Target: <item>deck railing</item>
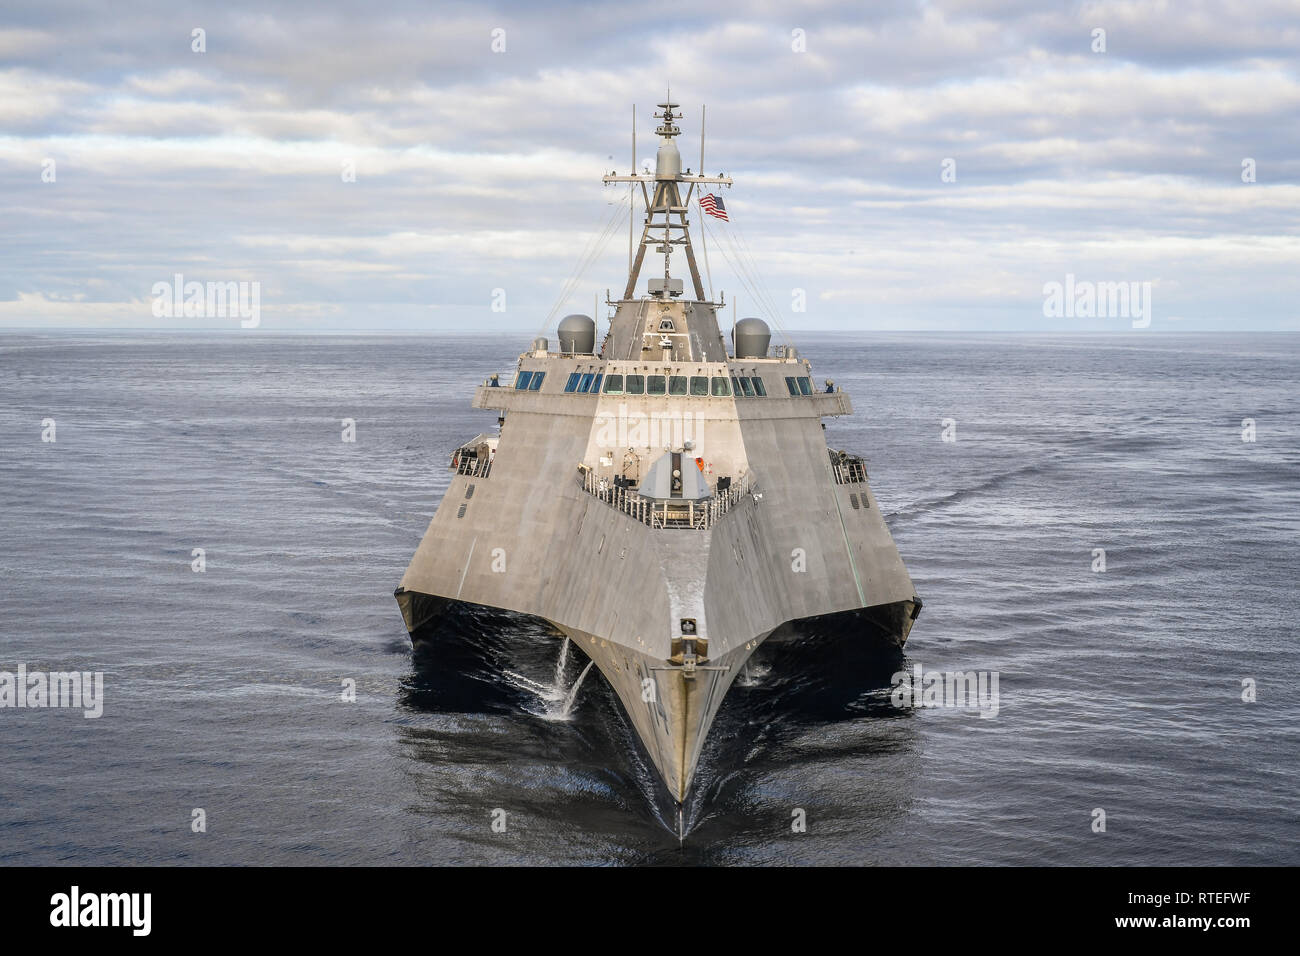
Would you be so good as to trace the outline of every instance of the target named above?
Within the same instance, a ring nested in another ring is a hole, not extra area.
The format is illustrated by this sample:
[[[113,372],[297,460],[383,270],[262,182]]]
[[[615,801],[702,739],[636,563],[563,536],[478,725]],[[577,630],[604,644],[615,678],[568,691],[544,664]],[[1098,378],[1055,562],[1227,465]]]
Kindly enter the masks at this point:
[[[860,457],[846,455],[840,458],[835,452],[831,452],[831,466],[834,479],[837,484],[856,483],[862,483],[868,480],[865,461]]]
[[[487,478],[490,472],[492,462],[490,458],[480,458],[461,455],[455,469],[457,474],[475,478]]]
[[[616,485],[607,479],[597,477],[593,471],[587,471],[578,477],[580,484],[587,493],[652,528],[685,528],[701,530],[709,529],[747,495],[753,493],[753,484],[748,477],[725,490],[704,499],[652,499],[641,495],[633,489]]]

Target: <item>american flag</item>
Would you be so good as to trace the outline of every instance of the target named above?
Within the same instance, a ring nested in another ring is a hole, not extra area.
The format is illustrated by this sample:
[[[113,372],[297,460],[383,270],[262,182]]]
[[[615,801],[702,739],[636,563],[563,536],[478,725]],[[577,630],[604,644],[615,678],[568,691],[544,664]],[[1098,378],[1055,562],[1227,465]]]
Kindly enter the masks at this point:
[[[722,198],[711,194],[710,194],[699,198],[698,202],[701,208],[705,213],[728,222],[729,220]]]

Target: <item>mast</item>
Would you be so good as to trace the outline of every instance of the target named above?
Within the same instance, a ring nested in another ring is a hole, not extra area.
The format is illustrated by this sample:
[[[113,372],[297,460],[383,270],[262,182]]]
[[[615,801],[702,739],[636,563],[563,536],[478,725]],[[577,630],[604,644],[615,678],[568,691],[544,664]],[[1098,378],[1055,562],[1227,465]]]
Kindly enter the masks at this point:
[[[701,169],[699,175],[682,174],[680,153],[674,141],[681,131],[674,121],[680,118],[681,112],[675,112],[679,104],[668,101],[658,104],[660,111],[653,115],[663,122],[655,129],[660,141],[654,174],[635,173],[628,176],[605,175],[603,183],[619,182],[640,183],[646,206],[642,236],[630,263],[628,279],[622,299],[632,300],[648,246],[654,244],[656,252],[664,254],[664,274],[662,296],[666,299],[671,293],[671,252],[678,246],[685,252],[696,300],[707,301],[695,258],[687,216],[690,201],[698,184],[733,185],[730,177],[706,177]],[[686,199],[682,199],[680,189],[682,183],[688,184]],[[654,190],[651,195],[649,187],[653,182]]]
[[[629,271],[631,270],[633,261],[634,233],[635,207],[633,190],[629,189]],[[634,103],[632,109],[631,169],[634,174],[637,166],[636,145],[636,108]]]

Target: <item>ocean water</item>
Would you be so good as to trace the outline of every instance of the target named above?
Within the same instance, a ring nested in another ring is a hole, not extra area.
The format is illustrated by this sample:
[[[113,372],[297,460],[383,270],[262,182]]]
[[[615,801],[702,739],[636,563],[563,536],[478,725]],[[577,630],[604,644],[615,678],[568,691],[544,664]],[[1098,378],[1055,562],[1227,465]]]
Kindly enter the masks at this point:
[[[829,443],[866,455],[874,489],[925,605],[903,657],[859,674],[838,674],[836,654],[807,641],[770,653],[728,697],[705,752],[685,843],[607,685],[573,652],[556,675],[563,642],[543,626],[508,615],[464,623],[415,656],[391,595],[446,485],[449,449],[495,421],[468,406],[473,386],[512,365],[523,337],[0,334],[0,669],[104,671],[104,716],[86,720],[79,710],[0,708],[0,864],[269,864],[680,863],[835,864],[1300,864],[1297,545],[1300,522],[1300,335],[799,335],[817,378],[831,377],[853,396],[855,416],[827,421]],[[891,706],[889,672],[918,665],[927,670],[998,673],[999,712]],[[356,442],[342,441],[342,419],[355,419]],[[191,570],[194,548],[205,549],[206,571]],[[54,419],[56,442],[42,441],[43,419]],[[191,829],[195,808],[205,811],[206,833]],[[942,420],[953,419],[956,441],[942,440]]]

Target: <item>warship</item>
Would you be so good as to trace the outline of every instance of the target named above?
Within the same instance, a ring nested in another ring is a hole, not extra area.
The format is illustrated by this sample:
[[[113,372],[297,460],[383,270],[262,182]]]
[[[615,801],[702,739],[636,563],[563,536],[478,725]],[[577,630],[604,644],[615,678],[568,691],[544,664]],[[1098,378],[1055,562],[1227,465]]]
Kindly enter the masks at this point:
[[[659,103],[656,164],[637,173],[633,117],[633,173],[602,177],[641,195],[640,243],[629,233],[629,271],[620,299],[605,298],[613,311],[598,349],[595,317],[570,314],[558,323],[556,348],[539,335],[506,380],[494,375],[475,391],[472,405],[498,413],[496,434],[480,434],[450,451],[451,482],[395,594],[414,643],[437,637],[439,624],[467,610],[504,609],[548,621],[587,655],[611,687],[681,815],[712,722],[728,691],[759,644],[802,625],[858,643],[902,646],[922,606],[872,492],[863,457],[827,447],[823,418],[852,414],[849,396],[830,382],[816,387],[809,362],[790,345],[773,345],[770,325],[754,316],[733,323],[730,349],[718,323],[726,299],[706,297],[691,237],[690,202],[717,218],[720,199],[703,187],[731,187],[730,176],[704,176],[702,126],[700,174],[682,169],[678,103]],[[663,268],[637,290],[647,252],[663,255]],[[693,298],[671,268],[673,256],[683,256]]]

